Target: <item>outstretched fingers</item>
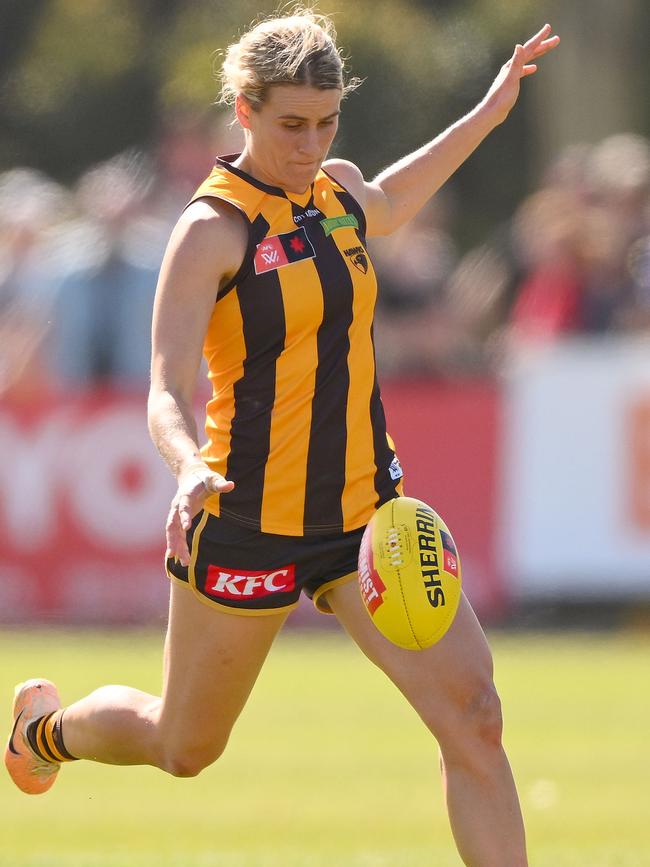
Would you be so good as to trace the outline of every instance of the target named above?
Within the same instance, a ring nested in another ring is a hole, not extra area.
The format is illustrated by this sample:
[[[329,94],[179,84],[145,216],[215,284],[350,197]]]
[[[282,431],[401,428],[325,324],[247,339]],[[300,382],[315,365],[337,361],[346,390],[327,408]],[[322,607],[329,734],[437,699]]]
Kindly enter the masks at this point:
[[[560,37],[556,35],[550,37],[551,25],[547,24],[525,43],[516,45],[512,58],[509,62],[509,66],[513,69],[513,73],[521,77],[530,75],[537,71],[537,64],[530,62],[541,57],[556,47],[560,41]]]
[[[545,24],[543,28],[526,42],[523,46],[525,59],[527,61],[540,57],[547,53],[558,45],[560,41],[560,37],[556,35],[551,36],[552,28],[550,24]]]
[[[520,90],[520,82],[522,78],[537,72],[537,65],[532,61],[546,53],[556,46],[559,42],[559,37],[550,35],[551,27],[547,24],[524,44],[517,44],[511,57],[502,67],[487,94],[486,102],[493,111],[497,123],[503,122],[517,100]]]

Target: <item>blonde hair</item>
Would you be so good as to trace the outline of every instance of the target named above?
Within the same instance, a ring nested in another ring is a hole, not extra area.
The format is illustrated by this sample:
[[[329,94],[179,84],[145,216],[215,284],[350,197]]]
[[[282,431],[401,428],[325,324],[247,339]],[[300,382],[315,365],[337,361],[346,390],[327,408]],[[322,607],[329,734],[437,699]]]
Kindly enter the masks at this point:
[[[336,32],[331,20],[309,8],[297,7],[285,16],[264,20],[257,24],[227,49],[220,76],[222,84],[220,102],[232,105],[238,95],[243,95],[253,108],[258,108],[265,102],[270,86],[283,84],[308,85],[321,89],[340,89],[344,97],[361,83],[356,77],[345,82],[345,60],[336,45]]]

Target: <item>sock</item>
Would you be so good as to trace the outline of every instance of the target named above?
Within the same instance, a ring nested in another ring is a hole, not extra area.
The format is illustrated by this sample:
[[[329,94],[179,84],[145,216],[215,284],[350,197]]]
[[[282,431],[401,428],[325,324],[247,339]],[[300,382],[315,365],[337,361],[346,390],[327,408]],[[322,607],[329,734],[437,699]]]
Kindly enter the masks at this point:
[[[30,722],[26,728],[25,735],[28,742],[35,754],[45,761],[54,763],[58,763],[76,760],[66,749],[63,742],[62,729],[62,720],[64,709],[60,709]]]

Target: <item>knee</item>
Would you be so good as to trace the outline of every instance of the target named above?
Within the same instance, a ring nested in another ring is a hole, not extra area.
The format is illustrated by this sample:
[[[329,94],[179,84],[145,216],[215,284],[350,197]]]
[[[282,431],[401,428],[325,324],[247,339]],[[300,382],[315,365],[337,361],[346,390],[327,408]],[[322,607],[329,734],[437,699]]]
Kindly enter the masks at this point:
[[[493,683],[489,680],[475,685],[470,689],[461,692],[453,697],[450,702],[449,712],[445,714],[444,721],[437,734],[444,753],[458,749],[463,753],[475,748],[484,754],[492,749],[500,749],[502,742],[503,723],[500,699]]]
[[[195,747],[185,744],[171,746],[170,744],[163,750],[160,765],[161,769],[174,776],[184,778],[195,777],[212,764],[221,756],[225,748],[225,744]]]
[[[501,747],[503,728],[503,721],[501,703],[499,696],[494,685],[490,682],[475,691],[467,702],[464,709],[467,722],[472,731],[484,745],[497,747]]]

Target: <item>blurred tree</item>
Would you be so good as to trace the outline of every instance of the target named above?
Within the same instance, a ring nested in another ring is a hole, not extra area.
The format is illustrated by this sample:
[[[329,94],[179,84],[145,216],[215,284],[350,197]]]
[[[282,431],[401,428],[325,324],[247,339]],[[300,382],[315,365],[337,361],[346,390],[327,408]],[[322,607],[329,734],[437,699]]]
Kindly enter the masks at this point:
[[[7,96],[11,88],[15,68],[24,52],[34,30],[38,26],[39,18],[45,7],[45,0],[4,0],[2,8],[2,25],[0,29],[0,102],[0,123],[4,133],[0,139],[0,167],[9,167],[22,160],[19,145],[22,135],[20,119],[11,116],[10,112],[6,110]]]
[[[181,111],[205,116],[221,110],[213,106],[219,90],[213,70],[225,48],[257,17],[274,12],[278,0],[191,0],[3,0],[0,34],[0,124],[4,132],[0,146],[0,170],[19,163],[37,167],[66,182],[74,179],[90,165],[128,147],[149,148],[165,120]],[[431,137],[478,102],[515,42],[526,38],[554,10],[554,0],[358,0],[322,0],[323,11],[333,12],[342,45],[352,58],[352,72],[366,79],[359,92],[351,95],[342,120],[337,152],[357,161],[368,176]],[[461,240],[473,244],[493,222],[506,217],[530,186],[535,152],[530,139],[547,124],[559,124],[552,104],[544,105],[542,121],[527,83],[519,106],[505,125],[496,131],[459,172],[453,182],[462,213]],[[644,131],[648,122],[647,100],[641,86],[630,90],[645,118]],[[627,13],[645,21],[642,0],[624,0]],[[561,106],[565,117],[571,111],[570,88],[563,89]],[[609,47],[609,65],[631,46]],[[574,17],[591,7],[587,0],[575,4]],[[644,51],[638,51],[637,63],[648,63]],[[635,32],[635,20],[626,25],[626,33]]]
[[[37,25],[39,14],[45,9],[45,0],[4,0],[2,7],[2,28],[0,28],[0,75],[4,76],[7,70],[11,68],[24,49],[24,45],[31,32]]]
[[[74,178],[88,165],[130,145],[146,141],[155,118],[156,83],[150,69],[144,43],[144,9],[137,13],[136,4],[123,0],[114,0],[109,4],[96,0],[53,0],[35,10],[23,9],[23,16],[33,22],[21,53],[3,79],[3,119],[16,134],[9,152],[13,160],[36,166],[65,181]]]
[[[556,0],[553,4],[553,20],[570,50],[559,51],[547,74],[538,78],[530,89],[531,104],[534,108],[534,125],[536,148],[536,162],[543,168],[549,156],[569,144],[579,142],[594,143],[615,132],[628,131],[650,134],[650,104],[647,93],[650,76],[647,47],[650,36],[650,17],[647,0],[591,0],[590,4],[563,3]]]

